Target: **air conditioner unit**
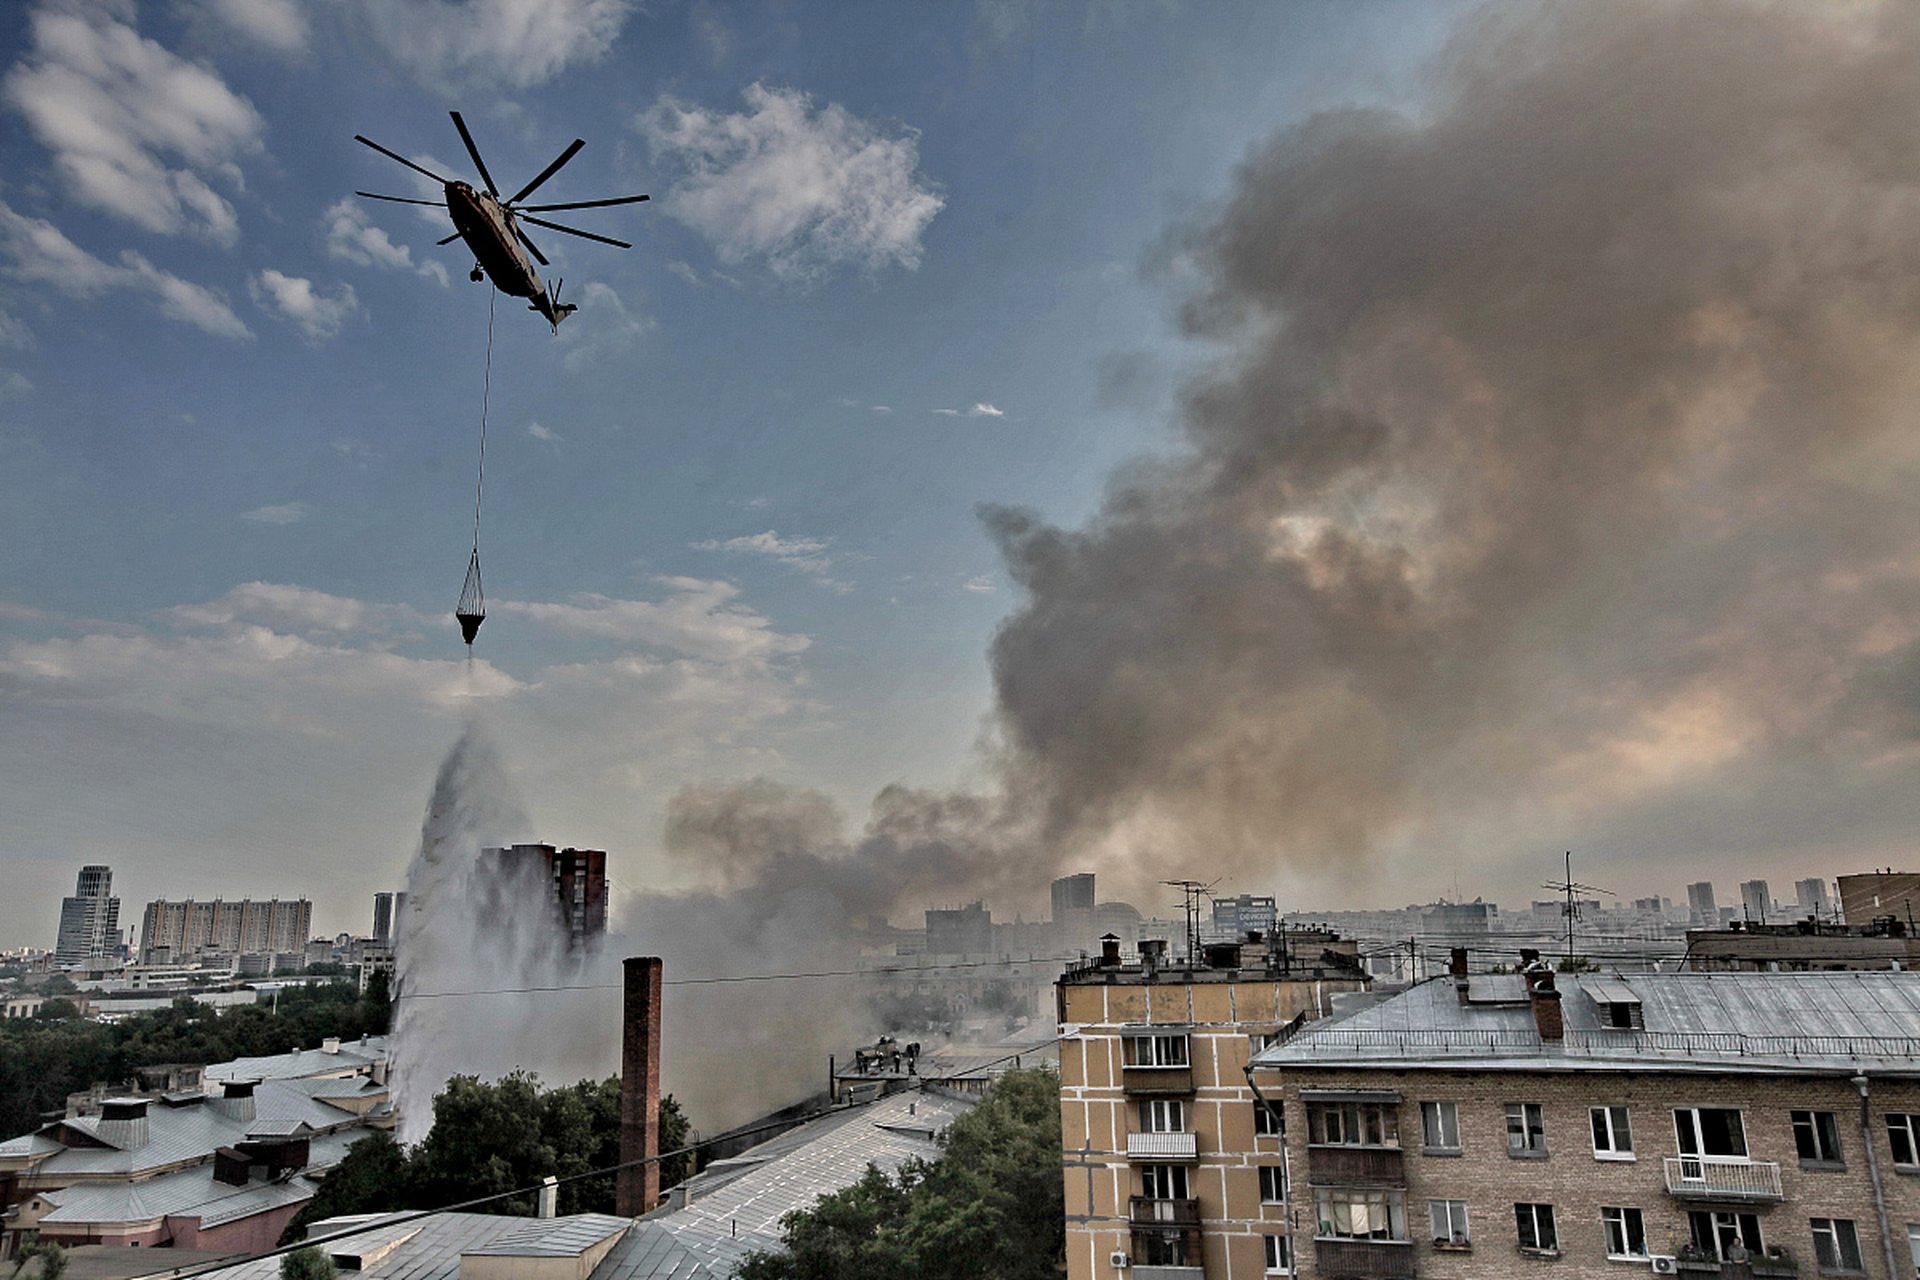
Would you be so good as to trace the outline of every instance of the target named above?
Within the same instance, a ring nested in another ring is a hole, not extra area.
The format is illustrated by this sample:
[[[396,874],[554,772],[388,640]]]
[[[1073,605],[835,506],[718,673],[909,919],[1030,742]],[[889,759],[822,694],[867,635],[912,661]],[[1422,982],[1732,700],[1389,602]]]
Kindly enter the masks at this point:
[[[1115,1251],[1110,1253],[1109,1262],[1113,1268],[1124,1270],[1130,1265],[1129,1255],[1123,1251]]]
[[[1652,1255],[1649,1260],[1653,1273],[1660,1275],[1673,1275],[1677,1272],[1675,1256],[1667,1255]]]

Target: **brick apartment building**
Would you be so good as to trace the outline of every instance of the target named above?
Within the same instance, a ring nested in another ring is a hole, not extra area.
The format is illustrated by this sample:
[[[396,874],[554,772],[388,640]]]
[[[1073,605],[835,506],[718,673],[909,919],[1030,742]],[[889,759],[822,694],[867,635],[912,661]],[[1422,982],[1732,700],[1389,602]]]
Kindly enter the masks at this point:
[[[1209,945],[1203,965],[1167,964],[1164,941],[1142,941],[1140,963],[1121,965],[1116,939],[1108,938],[1101,960],[1069,971],[1057,984],[1068,1280],[1123,1276],[1128,1265],[1139,1280],[1162,1276],[1256,1277],[1263,1273],[1263,1199],[1272,1189],[1277,1149],[1256,1138],[1257,1114],[1245,1072],[1252,1050],[1298,1022],[1328,1016],[1337,994],[1364,992],[1370,984],[1355,955],[1332,934],[1293,932],[1283,944]]]
[[[1468,975],[1460,952],[1453,972],[1333,1022],[1306,1026],[1256,1055],[1249,1078],[1284,1118],[1284,1136],[1254,1138],[1240,1158],[1285,1163],[1293,1178],[1273,1174],[1257,1228],[1285,1238],[1268,1249],[1277,1272],[1291,1255],[1307,1277],[1604,1277],[1646,1268],[1659,1275],[1913,1277],[1920,1266],[1920,974],[1902,972],[1555,974],[1536,963],[1523,974]],[[1249,1274],[1215,1269],[1209,1248],[1205,1277]]]

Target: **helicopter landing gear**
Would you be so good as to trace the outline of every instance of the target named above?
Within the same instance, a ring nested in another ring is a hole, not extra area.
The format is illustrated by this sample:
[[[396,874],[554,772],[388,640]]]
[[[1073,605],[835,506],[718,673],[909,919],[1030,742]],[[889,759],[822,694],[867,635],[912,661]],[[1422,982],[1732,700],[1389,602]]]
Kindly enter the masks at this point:
[[[476,263],[469,273],[470,280],[477,283],[482,281],[484,274],[481,266]]]

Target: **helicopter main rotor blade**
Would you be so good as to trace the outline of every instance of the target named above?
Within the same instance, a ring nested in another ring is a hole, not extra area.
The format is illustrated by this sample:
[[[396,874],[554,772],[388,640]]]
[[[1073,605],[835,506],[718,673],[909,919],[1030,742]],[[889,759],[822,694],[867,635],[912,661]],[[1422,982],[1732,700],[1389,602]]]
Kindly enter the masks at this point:
[[[525,233],[515,226],[514,233],[520,241],[529,251],[536,260],[543,266],[551,265],[549,261]]]
[[[438,202],[390,196],[356,190],[355,194],[362,197],[394,202],[443,208],[447,207],[444,201]]]
[[[432,179],[444,186],[449,184],[450,180],[432,172],[410,160],[380,145],[361,135],[355,135],[355,140]]]
[[[626,249],[633,248],[630,243],[533,217],[521,213],[515,216],[527,222],[564,233]]]
[[[645,194],[618,198],[532,206],[518,206],[515,212],[542,212],[613,206],[648,201],[651,197]]]
[[[489,193],[498,196],[498,191],[462,118],[458,111],[451,111],[450,115]]]
[[[535,178],[513,196],[503,203],[512,206],[529,195],[550,178],[576,154],[585,144],[584,139],[576,139],[569,147]]]

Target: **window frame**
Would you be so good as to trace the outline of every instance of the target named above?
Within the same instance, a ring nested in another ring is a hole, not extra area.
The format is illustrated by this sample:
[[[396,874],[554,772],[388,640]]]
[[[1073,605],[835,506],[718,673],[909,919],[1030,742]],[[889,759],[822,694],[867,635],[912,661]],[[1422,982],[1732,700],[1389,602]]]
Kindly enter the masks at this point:
[[[1186,1133],[1186,1106],[1182,1099],[1142,1099],[1139,1104],[1139,1124],[1141,1133]]]
[[[1601,1206],[1601,1214],[1606,1244],[1606,1255],[1609,1260],[1646,1262],[1651,1255],[1646,1242],[1644,1215],[1640,1208],[1631,1206]],[[1633,1248],[1637,1236],[1638,1249]]]
[[[1540,1202],[1515,1202],[1516,1234],[1519,1248],[1524,1252],[1542,1255],[1558,1256],[1560,1252],[1553,1204]],[[1544,1244],[1542,1231],[1544,1225]]]
[[[1309,1146],[1364,1147],[1379,1149],[1400,1149],[1397,1103],[1362,1101],[1310,1101],[1306,1103]],[[1329,1123],[1337,1117],[1337,1124]]]
[[[1471,1217],[1467,1200],[1429,1199],[1429,1220],[1432,1237],[1437,1244],[1443,1241],[1451,1245],[1466,1245],[1471,1243]],[[1444,1208],[1446,1220],[1443,1231],[1441,1216]],[[1458,1230],[1454,1228],[1457,1210]]]
[[[1794,1133],[1796,1149],[1801,1167],[1845,1169],[1844,1150],[1841,1144],[1837,1113],[1807,1109],[1790,1109],[1790,1120]]]
[[[1627,1105],[1598,1105],[1589,1107],[1593,1155],[1596,1160],[1625,1162],[1638,1160],[1633,1146],[1630,1109]],[[1603,1133],[1608,1145],[1601,1146]]]
[[[1279,1164],[1262,1164],[1257,1166],[1260,1195],[1260,1204],[1265,1205],[1279,1205],[1287,1203],[1287,1183],[1285,1167]]]
[[[1838,1218],[1811,1218],[1810,1223],[1813,1238],[1816,1267],[1824,1274],[1864,1274],[1864,1258],[1860,1249],[1858,1232],[1855,1220]]]
[[[1263,1137],[1283,1137],[1283,1120],[1277,1103],[1266,1103],[1257,1098],[1253,1104],[1253,1132],[1256,1138]]]
[[[1674,1107],[1673,1114],[1677,1151],[1683,1157],[1721,1161],[1750,1161],[1750,1149],[1746,1141],[1746,1126],[1742,1108]],[[1709,1115],[1730,1115],[1734,1117],[1733,1127],[1726,1129],[1723,1136],[1737,1139],[1740,1150],[1723,1152],[1707,1150],[1708,1140],[1704,1116]],[[1691,1118],[1684,1128],[1682,1116]]]
[[[1907,1170],[1920,1170],[1920,1116],[1912,1113],[1887,1113],[1885,1117],[1893,1160],[1896,1169]],[[1907,1159],[1901,1159],[1899,1134],[1904,1134],[1904,1140],[1907,1147]]]
[[[1123,1066],[1155,1068],[1191,1067],[1191,1054],[1188,1033],[1148,1033],[1131,1033],[1124,1036]]]
[[[1544,1123],[1544,1103],[1508,1102],[1503,1105],[1506,1124],[1506,1145],[1508,1157],[1519,1159],[1540,1159],[1549,1156]]]
[[[1264,1236],[1264,1275],[1291,1275],[1293,1271],[1288,1253],[1288,1237],[1280,1233],[1269,1233]]]
[[[1429,1154],[1460,1154],[1463,1149],[1460,1139],[1457,1102],[1452,1100],[1432,1100],[1420,1102],[1423,1151]],[[1435,1142],[1436,1129],[1441,1140]]]
[[[1141,1195],[1142,1199],[1173,1201],[1194,1199],[1192,1182],[1186,1164],[1153,1162],[1139,1164],[1141,1179]],[[1160,1194],[1164,1190],[1171,1191],[1176,1184],[1181,1194]],[[1156,1187],[1154,1183],[1163,1181],[1165,1187]]]
[[[1410,1243],[1406,1231],[1404,1190],[1396,1189],[1346,1187],[1316,1187],[1315,1191],[1316,1239],[1351,1240],[1389,1240]],[[1378,1204],[1387,1219],[1386,1234],[1372,1233],[1362,1235],[1337,1233],[1334,1229],[1334,1220],[1329,1211],[1336,1204],[1354,1205],[1363,1203],[1369,1206],[1369,1217],[1374,1206]]]

